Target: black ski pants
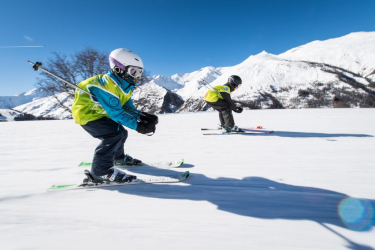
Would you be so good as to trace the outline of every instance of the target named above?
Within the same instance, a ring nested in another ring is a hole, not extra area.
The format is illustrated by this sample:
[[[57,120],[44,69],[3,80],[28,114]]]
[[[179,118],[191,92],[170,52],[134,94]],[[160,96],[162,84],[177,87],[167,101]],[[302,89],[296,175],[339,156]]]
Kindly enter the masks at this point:
[[[100,176],[108,174],[112,174],[113,170],[111,169],[114,165],[114,159],[119,159],[125,157],[124,150],[124,144],[128,136],[128,131],[121,125],[108,118],[104,118],[89,122],[85,125],[82,125],[82,128],[88,132],[93,137],[101,140],[101,143],[97,147],[94,154],[91,171],[95,175]]]
[[[219,113],[220,124],[223,126],[228,127],[230,128],[234,126],[235,124],[231,107],[230,106],[225,100],[221,99],[220,99],[216,102],[205,102],[214,109],[218,111]]]

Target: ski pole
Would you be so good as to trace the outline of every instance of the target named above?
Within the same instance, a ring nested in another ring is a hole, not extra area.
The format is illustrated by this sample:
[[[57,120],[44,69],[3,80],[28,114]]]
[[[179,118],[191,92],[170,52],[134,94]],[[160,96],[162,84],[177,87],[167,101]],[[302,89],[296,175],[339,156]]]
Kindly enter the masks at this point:
[[[221,95],[219,91],[215,89],[208,83],[203,79],[201,79],[200,82],[203,83],[203,87],[204,86],[208,89],[216,93],[221,97]]]
[[[129,108],[130,107],[123,106],[122,108],[133,112],[140,115],[145,116],[147,115],[143,114],[143,112]]]
[[[40,69],[44,71],[46,73],[58,79],[66,84],[66,86],[68,86],[75,89],[78,89],[91,96],[95,98],[97,98],[93,94],[63,79],[57,76],[43,68],[41,62],[37,62],[34,64],[33,62],[29,61],[27,62],[33,65],[34,70],[36,71]],[[125,107],[121,107],[124,109],[126,109],[134,112],[135,113],[142,115],[138,110],[136,111],[132,109]],[[140,120],[138,119],[134,116],[126,112],[124,113],[140,122]]]
[[[37,71],[40,69],[44,71],[46,73],[58,79],[66,84],[67,87],[67,85],[69,86],[76,89],[79,89],[84,92],[90,95],[91,96],[95,97],[94,95],[87,91],[65,80],[59,77],[48,71],[42,67],[42,63],[40,62],[36,62],[35,64],[30,61],[28,61],[29,63],[33,65],[34,70]]]

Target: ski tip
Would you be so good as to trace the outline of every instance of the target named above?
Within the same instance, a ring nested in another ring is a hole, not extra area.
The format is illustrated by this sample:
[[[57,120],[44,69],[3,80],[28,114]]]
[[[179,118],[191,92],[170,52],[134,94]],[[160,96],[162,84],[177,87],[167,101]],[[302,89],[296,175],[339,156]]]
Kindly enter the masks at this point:
[[[184,159],[180,159],[180,160],[175,161],[174,167],[179,167],[184,164]]]
[[[191,172],[187,171],[186,172],[182,174],[182,178],[185,179],[189,177],[190,173]]]
[[[48,189],[46,190],[49,191],[54,191],[56,190],[67,189],[71,187],[76,186],[76,184],[69,184],[67,185],[53,185]]]
[[[78,166],[78,167],[82,167],[91,166],[92,164],[88,162],[81,162]]]

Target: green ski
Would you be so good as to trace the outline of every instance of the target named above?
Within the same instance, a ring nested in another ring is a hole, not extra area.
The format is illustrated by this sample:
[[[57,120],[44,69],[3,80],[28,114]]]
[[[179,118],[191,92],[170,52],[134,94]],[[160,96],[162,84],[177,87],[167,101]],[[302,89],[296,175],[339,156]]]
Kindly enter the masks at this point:
[[[100,183],[91,183],[93,182],[86,183],[84,182],[80,184],[75,184],[55,185],[51,186],[47,191],[62,191],[66,190],[85,189],[95,188],[108,187],[120,186],[133,185],[145,184],[162,183],[175,183],[180,182],[186,179],[190,174],[189,170],[183,173],[178,173],[174,175],[170,176],[153,176],[137,178],[137,180],[129,183],[115,183],[117,182],[104,183],[98,184]]]
[[[131,167],[145,166],[161,168],[175,168],[179,167],[184,164],[184,159],[178,159],[180,160],[172,161],[157,162],[151,163],[143,163],[140,165],[135,165],[131,166],[127,165],[116,165],[116,167],[124,168]],[[82,162],[77,166],[80,167],[91,167],[92,163],[90,162]]]

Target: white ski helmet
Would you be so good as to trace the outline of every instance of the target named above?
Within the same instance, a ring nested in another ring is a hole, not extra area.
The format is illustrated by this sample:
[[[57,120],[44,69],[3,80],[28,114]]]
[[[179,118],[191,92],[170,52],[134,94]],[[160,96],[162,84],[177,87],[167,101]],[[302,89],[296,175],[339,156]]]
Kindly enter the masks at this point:
[[[111,52],[109,56],[110,67],[113,73],[128,81],[130,80],[135,82],[136,84],[142,75],[143,71],[143,64],[142,60],[139,55],[127,49],[120,48]],[[132,83],[134,82],[129,82]]]

